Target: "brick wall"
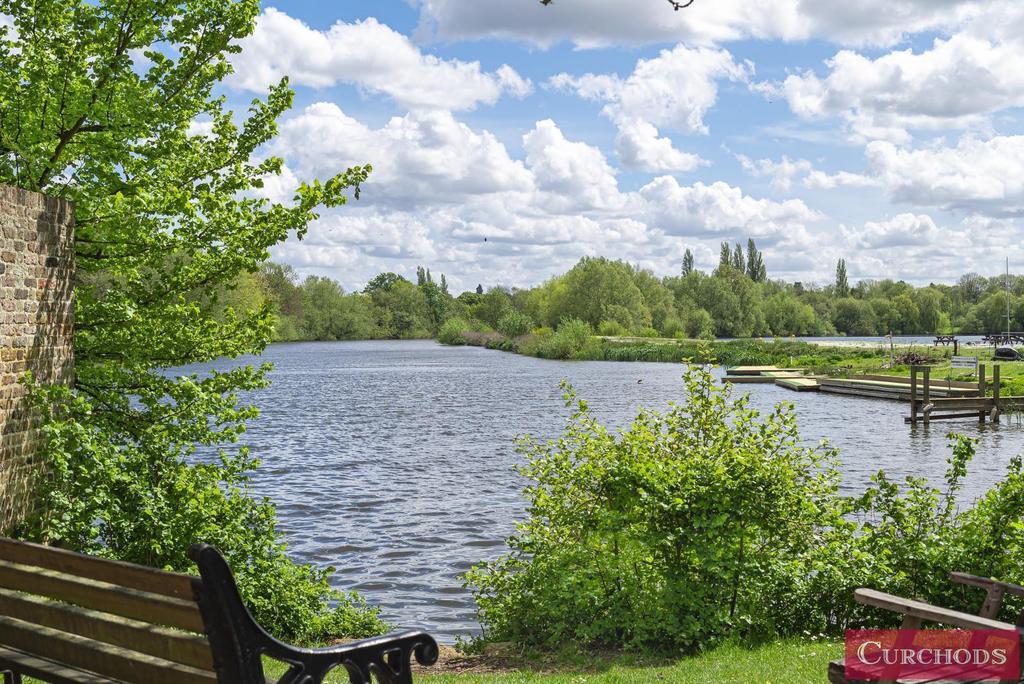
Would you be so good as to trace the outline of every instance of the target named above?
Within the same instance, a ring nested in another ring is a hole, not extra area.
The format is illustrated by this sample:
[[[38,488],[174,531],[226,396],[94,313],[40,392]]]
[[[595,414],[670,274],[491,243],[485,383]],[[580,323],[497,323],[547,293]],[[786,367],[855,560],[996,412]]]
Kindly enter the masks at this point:
[[[25,515],[30,506],[34,480],[40,473],[38,450],[41,438],[38,428],[40,420],[28,407],[19,379],[29,370],[40,383],[69,383],[73,375],[73,300],[72,279],[74,268],[73,231],[73,212],[70,203],[0,184],[0,533],[8,529]]]

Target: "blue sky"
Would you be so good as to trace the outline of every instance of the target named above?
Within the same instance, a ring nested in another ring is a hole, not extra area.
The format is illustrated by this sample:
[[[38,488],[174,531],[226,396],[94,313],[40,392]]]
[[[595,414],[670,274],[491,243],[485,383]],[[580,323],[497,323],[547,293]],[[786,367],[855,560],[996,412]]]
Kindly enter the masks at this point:
[[[1024,137],[1019,120],[1024,94],[1024,3],[1007,0],[700,0],[678,13],[662,0],[556,0],[547,8],[532,0],[424,0],[332,3],[283,0],[264,4],[255,35],[246,41],[224,92],[238,110],[280,76],[288,73],[297,97],[268,153],[284,157],[287,170],[267,187],[270,197],[286,201],[298,180],[328,176],[358,162],[376,168],[360,202],[325,213],[303,241],[289,240],[273,256],[307,274],[329,275],[354,290],[382,269],[412,275],[419,264],[446,274],[457,289],[491,285],[530,286],[563,271],[584,255],[622,258],[663,275],[677,273],[684,249],[693,249],[700,267],[713,268],[720,242],[758,241],[772,277],[823,283],[830,279],[837,258],[846,258],[853,279],[894,277],[916,282],[950,282],[969,270],[995,275],[1005,257],[1022,262],[1020,213],[1024,207]]]

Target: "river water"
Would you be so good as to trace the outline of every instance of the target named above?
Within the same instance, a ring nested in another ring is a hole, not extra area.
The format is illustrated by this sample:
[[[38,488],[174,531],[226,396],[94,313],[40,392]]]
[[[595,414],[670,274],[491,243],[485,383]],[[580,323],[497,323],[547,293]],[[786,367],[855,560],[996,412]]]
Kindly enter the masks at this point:
[[[255,492],[274,500],[291,551],[299,560],[336,567],[335,586],[361,592],[395,626],[427,628],[445,642],[478,629],[472,599],[462,587],[460,575],[476,562],[501,555],[515,522],[523,517],[522,480],[512,469],[519,459],[513,440],[527,432],[541,438],[557,437],[567,417],[558,382],[567,377],[602,419],[618,427],[627,424],[640,406],[660,408],[682,396],[681,367],[676,364],[548,361],[473,347],[444,347],[430,340],[273,344],[259,360],[274,363],[271,386],[247,398],[263,410],[243,438],[263,464],[254,477]],[[894,475],[943,476],[947,454],[945,433],[952,427],[982,439],[968,479],[965,499],[972,499],[1000,478],[1010,457],[1024,451],[1024,429],[1014,419],[982,427],[969,420],[912,429],[902,422],[907,406],[887,401],[814,393],[796,393],[770,385],[747,385],[754,407],[766,410],[782,400],[795,403],[802,437],[813,442],[826,438],[840,449],[845,490],[858,493],[879,467]],[[182,369],[188,373],[229,366],[230,361]]]

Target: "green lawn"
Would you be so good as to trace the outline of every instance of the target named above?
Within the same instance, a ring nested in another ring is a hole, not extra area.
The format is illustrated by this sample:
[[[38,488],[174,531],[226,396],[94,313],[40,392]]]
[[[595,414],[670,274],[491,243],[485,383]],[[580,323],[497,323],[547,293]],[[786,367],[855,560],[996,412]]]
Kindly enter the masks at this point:
[[[595,666],[548,666],[538,671],[529,666],[503,673],[472,674],[416,675],[416,681],[425,684],[521,684],[646,684],[650,682],[663,682],[675,684],[730,684],[811,684],[825,681],[828,661],[842,656],[842,643],[813,641],[783,641],[755,648],[724,646],[704,654],[658,665],[646,664],[635,658],[622,658],[602,662]],[[342,672],[327,680],[333,683],[343,684],[349,680]],[[284,668],[268,669],[268,675],[279,676]]]

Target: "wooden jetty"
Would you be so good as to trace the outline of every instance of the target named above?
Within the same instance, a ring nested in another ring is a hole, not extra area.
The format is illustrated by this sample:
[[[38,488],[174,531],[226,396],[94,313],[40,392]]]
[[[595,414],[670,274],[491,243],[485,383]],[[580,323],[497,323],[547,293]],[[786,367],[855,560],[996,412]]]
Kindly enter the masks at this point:
[[[776,378],[774,383],[778,386],[795,391],[801,392],[812,391],[820,391],[820,378],[815,376],[801,376],[799,377],[794,377]]]
[[[903,401],[910,401],[913,395],[923,397],[925,393],[924,383],[914,384],[911,379],[891,376],[861,375],[848,378],[822,378],[820,390],[824,392],[855,396]],[[927,395],[937,397],[967,397],[977,395],[978,389],[976,385],[965,383],[954,383],[942,381],[928,383]]]
[[[1008,410],[1024,410],[1024,397],[1001,396],[1000,365],[993,365],[992,385],[993,395],[987,397],[987,382],[985,364],[979,364],[977,386],[973,396],[933,396],[933,386],[930,382],[930,368],[926,366],[911,366],[911,376],[910,415],[904,418],[906,423],[916,425],[919,421],[927,425],[934,420],[942,420],[968,418],[977,418],[981,424],[988,419],[998,423],[1002,413]],[[920,372],[922,381],[918,392],[918,376]]]
[[[797,369],[788,369],[771,366],[737,366],[726,369],[725,382],[737,384],[773,384],[778,377],[796,377],[801,375],[801,371]]]

